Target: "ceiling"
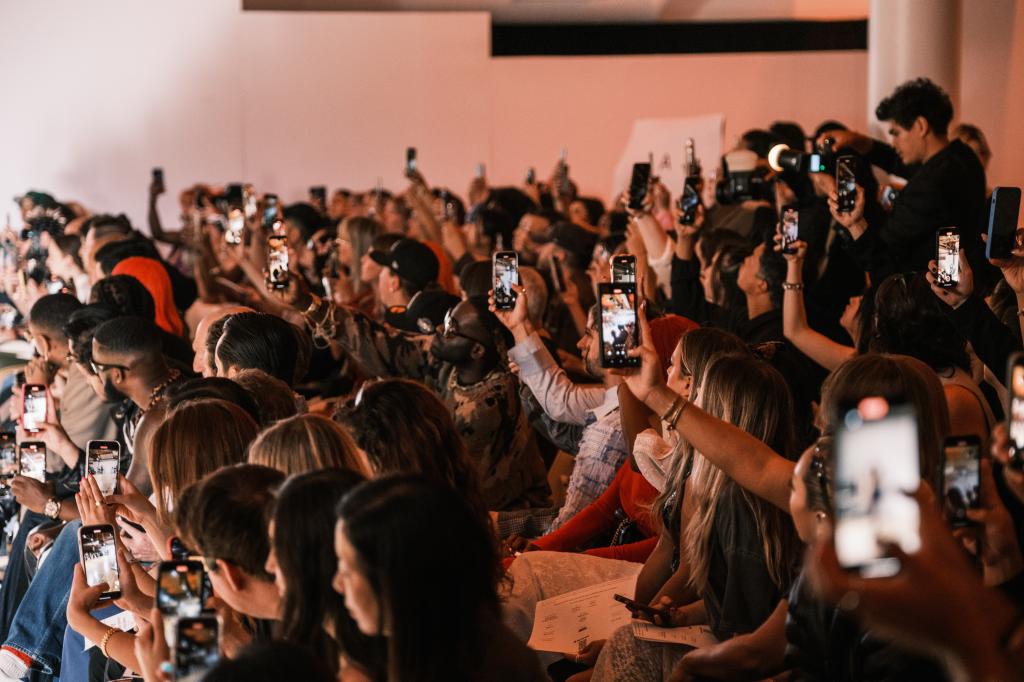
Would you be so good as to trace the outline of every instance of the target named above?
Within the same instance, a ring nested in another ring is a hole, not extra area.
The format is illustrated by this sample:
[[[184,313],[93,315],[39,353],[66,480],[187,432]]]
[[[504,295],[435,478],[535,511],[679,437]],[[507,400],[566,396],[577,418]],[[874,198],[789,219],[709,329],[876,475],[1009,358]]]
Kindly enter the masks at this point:
[[[867,18],[869,0],[742,0],[242,0],[243,10],[303,11],[491,11],[495,23],[631,23],[709,21],[823,20],[860,19]]]

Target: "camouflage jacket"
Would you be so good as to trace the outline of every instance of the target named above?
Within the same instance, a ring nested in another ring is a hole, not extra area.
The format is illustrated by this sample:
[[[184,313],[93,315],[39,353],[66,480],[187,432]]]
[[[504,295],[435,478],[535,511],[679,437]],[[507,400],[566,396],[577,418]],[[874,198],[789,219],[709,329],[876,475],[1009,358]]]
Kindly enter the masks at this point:
[[[518,381],[503,362],[490,371],[482,380],[466,386],[459,382],[453,365],[439,360],[429,352],[433,336],[409,334],[379,323],[356,311],[323,302],[306,315],[314,329],[333,333],[332,337],[368,377],[401,377],[422,381],[436,391],[449,408],[471,459],[476,465],[485,502],[492,511],[548,505],[550,492],[543,463],[531,428],[518,396]],[[334,321],[333,325],[323,323],[325,319]]]

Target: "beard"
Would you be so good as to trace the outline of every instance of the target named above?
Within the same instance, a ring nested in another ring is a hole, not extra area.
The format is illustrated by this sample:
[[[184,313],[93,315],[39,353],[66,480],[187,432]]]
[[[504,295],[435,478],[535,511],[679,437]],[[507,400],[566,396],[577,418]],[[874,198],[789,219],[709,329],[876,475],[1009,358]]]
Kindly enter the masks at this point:
[[[127,396],[115,387],[111,379],[109,377],[105,378],[102,386],[103,390],[102,399],[107,402],[119,402],[127,398]]]
[[[460,365],[465,363],[470,360],[472,351],[472,344],[465,342],[462,343],[449,341],[436,336],[430,348],[431,355],[440,360],[455,365]]]

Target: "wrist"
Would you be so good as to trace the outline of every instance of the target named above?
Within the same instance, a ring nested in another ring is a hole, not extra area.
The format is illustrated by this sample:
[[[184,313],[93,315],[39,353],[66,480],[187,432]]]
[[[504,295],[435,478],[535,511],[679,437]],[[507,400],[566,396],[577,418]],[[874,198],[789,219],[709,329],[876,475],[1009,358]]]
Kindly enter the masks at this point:
[[[649,389],[646,396],[641,399],[655,415],[664,415],[670,410],[678,395],[664,384],[661,384]]]

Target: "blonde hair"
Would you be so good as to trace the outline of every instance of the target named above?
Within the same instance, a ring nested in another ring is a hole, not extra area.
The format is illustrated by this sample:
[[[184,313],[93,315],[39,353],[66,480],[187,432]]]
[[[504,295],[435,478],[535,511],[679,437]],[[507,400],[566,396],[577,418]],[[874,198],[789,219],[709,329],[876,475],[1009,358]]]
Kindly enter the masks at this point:
[[[724,495],[738,495],[751,513],[761,542],[766,568],[773,582],[781,588],[785,585],[798,557],[799,543],[789,515],[766,501],[741,488],[720,469],[687,444],[683,449],[693,456],[693,470],[687,488],[695,512],[683,532],[680,555],[689,568],[689,585],[699,591],[705,590],[709,581],[713,533],[717,506]],[[708,366],[701,386],[700,401],[703,410],[744,430],[787,458],[793,459],[796,453],[792,399],[781,375],[767,363],[746,355],[733,354],[719,357]]]
[[[345,468],[367,476],[366,468],[358,447],[347,430],[327,417],[315,414],[300,414],[281,420],[260,433],[252,443],[248,453],[248,462],[276,469],[290,475],[331,468]]]

